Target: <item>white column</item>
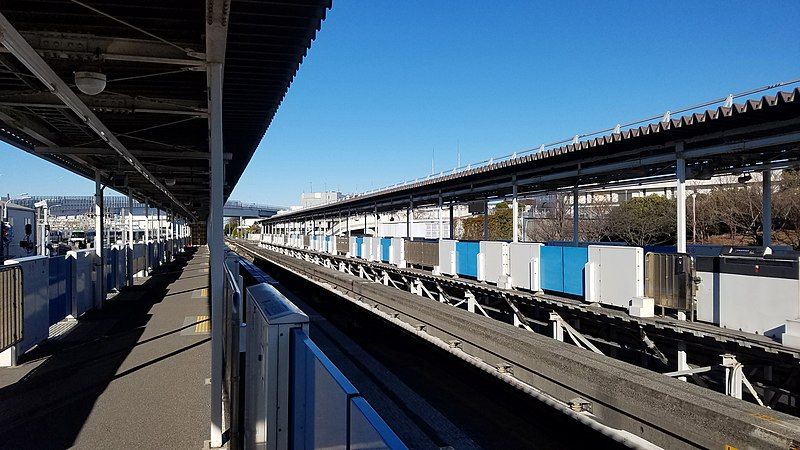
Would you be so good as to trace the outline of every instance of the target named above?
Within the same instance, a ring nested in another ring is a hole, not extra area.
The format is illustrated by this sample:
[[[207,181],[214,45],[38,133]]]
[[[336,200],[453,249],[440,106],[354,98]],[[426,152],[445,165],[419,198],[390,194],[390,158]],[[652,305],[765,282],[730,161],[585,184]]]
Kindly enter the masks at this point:
[[[349,210],[346,215],[346,232],[348,237],[352,236],[351,235],[349,224],[350,212]]]
[[[94,303],[95,308],[101,308],[105,295],[105,289],[104,285],[105,281],[104,271],[105,263],[105,254],[103,238],[103,217],[104,213],[103,202],[103,194],[101,182],[101,175],[99,170],[95,170],[95,237],[94,241],[95,253],[95,258],[94,267],[96,275]]]
[[[443,222],[443,215],[442,211],[443,207],[443,200],[442,195],[440,190],[439,194],[438,203],[438,207],[437,211],[438,215],[438,236],[440,240],[443,238],[444,227]]]
[[[519,241],[519,224],[518,201],[518,189],[516,179],[516,175],[514,175],[512,181],[512,241],[515,243]]]
[[[150,226],[151,224],[149,214],[149,204],[146,198],[144,204],[145,208],[144,212],[145,220],[144,236],[145,246],[145,270],[148,271],[151,267],[150,252],[149,248],[150,230]]]
[[[221,62],[208,63],[207,70],[209,97],[209,113],[208,122],[210,130],[209,146],[211,155],[210,164],[211,189],[210,210],[207,227],[207,239],[210,256],[209,263],[210,284],[209,288],[212,322],[211,338],[212,342],[211,357],[211,447],[222,447],[222,378],[223,372],[222,355],[224,288],[224,271],[223,192],[224,178],[222,112],[222,87],[223,67]]]
[[[157,255],[159,259],[159,266],[163,261],[163,254],[161,250],[161,213],[160,206],[157,210],[157,218],[156,235]]]
[[[452,200],[451,200],[449,204],[449,237],[450,239],[454,239],[455,224],[454,219],[454,204]]]
[[[686,176],[685,159],[682,158],[683,146],[682,142],[676,143],[676,155],[678,156],[676,160],[676,192],[677,214],[677,253],[686,253],[687,249],[686,193],[685,186]]]
[[[133,252],[134,244],[133,221],[133,216],[132,212],[133,204],[133,198],[129,189],[128,194],[128,210],[126,220],[126,224],[128,237],[127,260],[128,268],[127,272],[128,278],[128,285],[133,286]]]
[[[771,170],[766,170],[762,172],[762,223],[763,237],[762,242],[764,247],[769,247],[772,243],[772,193]]]

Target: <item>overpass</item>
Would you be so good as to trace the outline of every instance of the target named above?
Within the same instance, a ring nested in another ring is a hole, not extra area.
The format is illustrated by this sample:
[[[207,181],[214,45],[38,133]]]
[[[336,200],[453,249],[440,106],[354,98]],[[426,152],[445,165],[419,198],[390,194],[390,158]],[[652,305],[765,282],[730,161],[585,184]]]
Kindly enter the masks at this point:
[[[223,213],[225,217],[254,218],[269,218],[286,208],[278,206],[254,203],[243,202],[235,200],[229,200],[224,203]]]

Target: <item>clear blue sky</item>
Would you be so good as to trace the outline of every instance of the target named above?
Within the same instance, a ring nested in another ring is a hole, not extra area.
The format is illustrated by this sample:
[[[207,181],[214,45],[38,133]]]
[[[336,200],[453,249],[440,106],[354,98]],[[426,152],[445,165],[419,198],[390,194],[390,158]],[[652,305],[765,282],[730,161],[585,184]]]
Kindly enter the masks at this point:
[[[231,197],[240,200],[297,205],[301,191],[332,189],[355,192],[429,174],[434,151],[437,171],[454,167],[457,148],[459,144],[463,164],[534,147],[551,141],[770,83],[800,77],[800,2],[732,1],[645,3],[636,2],[428,1],[336,1],[266,136]],[[5,145],[0,150],[0,194],[92,194],[93,184]]]

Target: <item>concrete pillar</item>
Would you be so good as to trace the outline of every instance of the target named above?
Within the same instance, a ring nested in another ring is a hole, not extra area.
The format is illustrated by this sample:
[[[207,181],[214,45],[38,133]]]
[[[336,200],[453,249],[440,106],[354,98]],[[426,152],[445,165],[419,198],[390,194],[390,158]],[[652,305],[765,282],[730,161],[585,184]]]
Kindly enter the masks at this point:
[[[413,226],[413,197],[409,197],[409,203],[407,209],[407,237],[411,240],[413,240],[412,232]]]
[[[765,248],[772,244],[772,193],[771,170],[766,170],[762,172],[762,225],[763,235],[762,243]]]
[[[678,156],[676,160],[676,193],[677,215],[677,253],[686,253],[687,249],[686,193],[685,185],[686,179],[686,173],[685,160],[682,156],[683,148],[683,142],[676,143],[676,155]]]
[[[572,231],[573,243],[579,243],[579,192],[578,185],[577,181],[575,187],[573,188],[572,213]]]
[[[103,196],[103,191],[101,183],[101,174],[99,170],[95,170],[95,231],[94,248],[95,252],[94,269],[97,275],[94,287],[94,304],[95,308],[101,308],[105,297],[105,246],[103,240],[104,211]],[[49,240],[49,235],[44,237]]]
[[[519,223],[518,200],[518,189],[516,179],[516,175],[514,175],[512,181],[512,230],[512,241],[516,243],[519,241]]]

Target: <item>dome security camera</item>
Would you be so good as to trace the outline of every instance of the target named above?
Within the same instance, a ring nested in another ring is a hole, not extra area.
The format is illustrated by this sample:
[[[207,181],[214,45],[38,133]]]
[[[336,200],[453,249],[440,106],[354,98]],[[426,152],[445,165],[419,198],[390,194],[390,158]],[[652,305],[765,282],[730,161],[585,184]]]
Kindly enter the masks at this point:
[[[90,95],[96,95],[100,93],[105,89],[107,81],[106,75],[98,72],[86,71],[75,72],[75,84],[78,89],[85,94]]]

